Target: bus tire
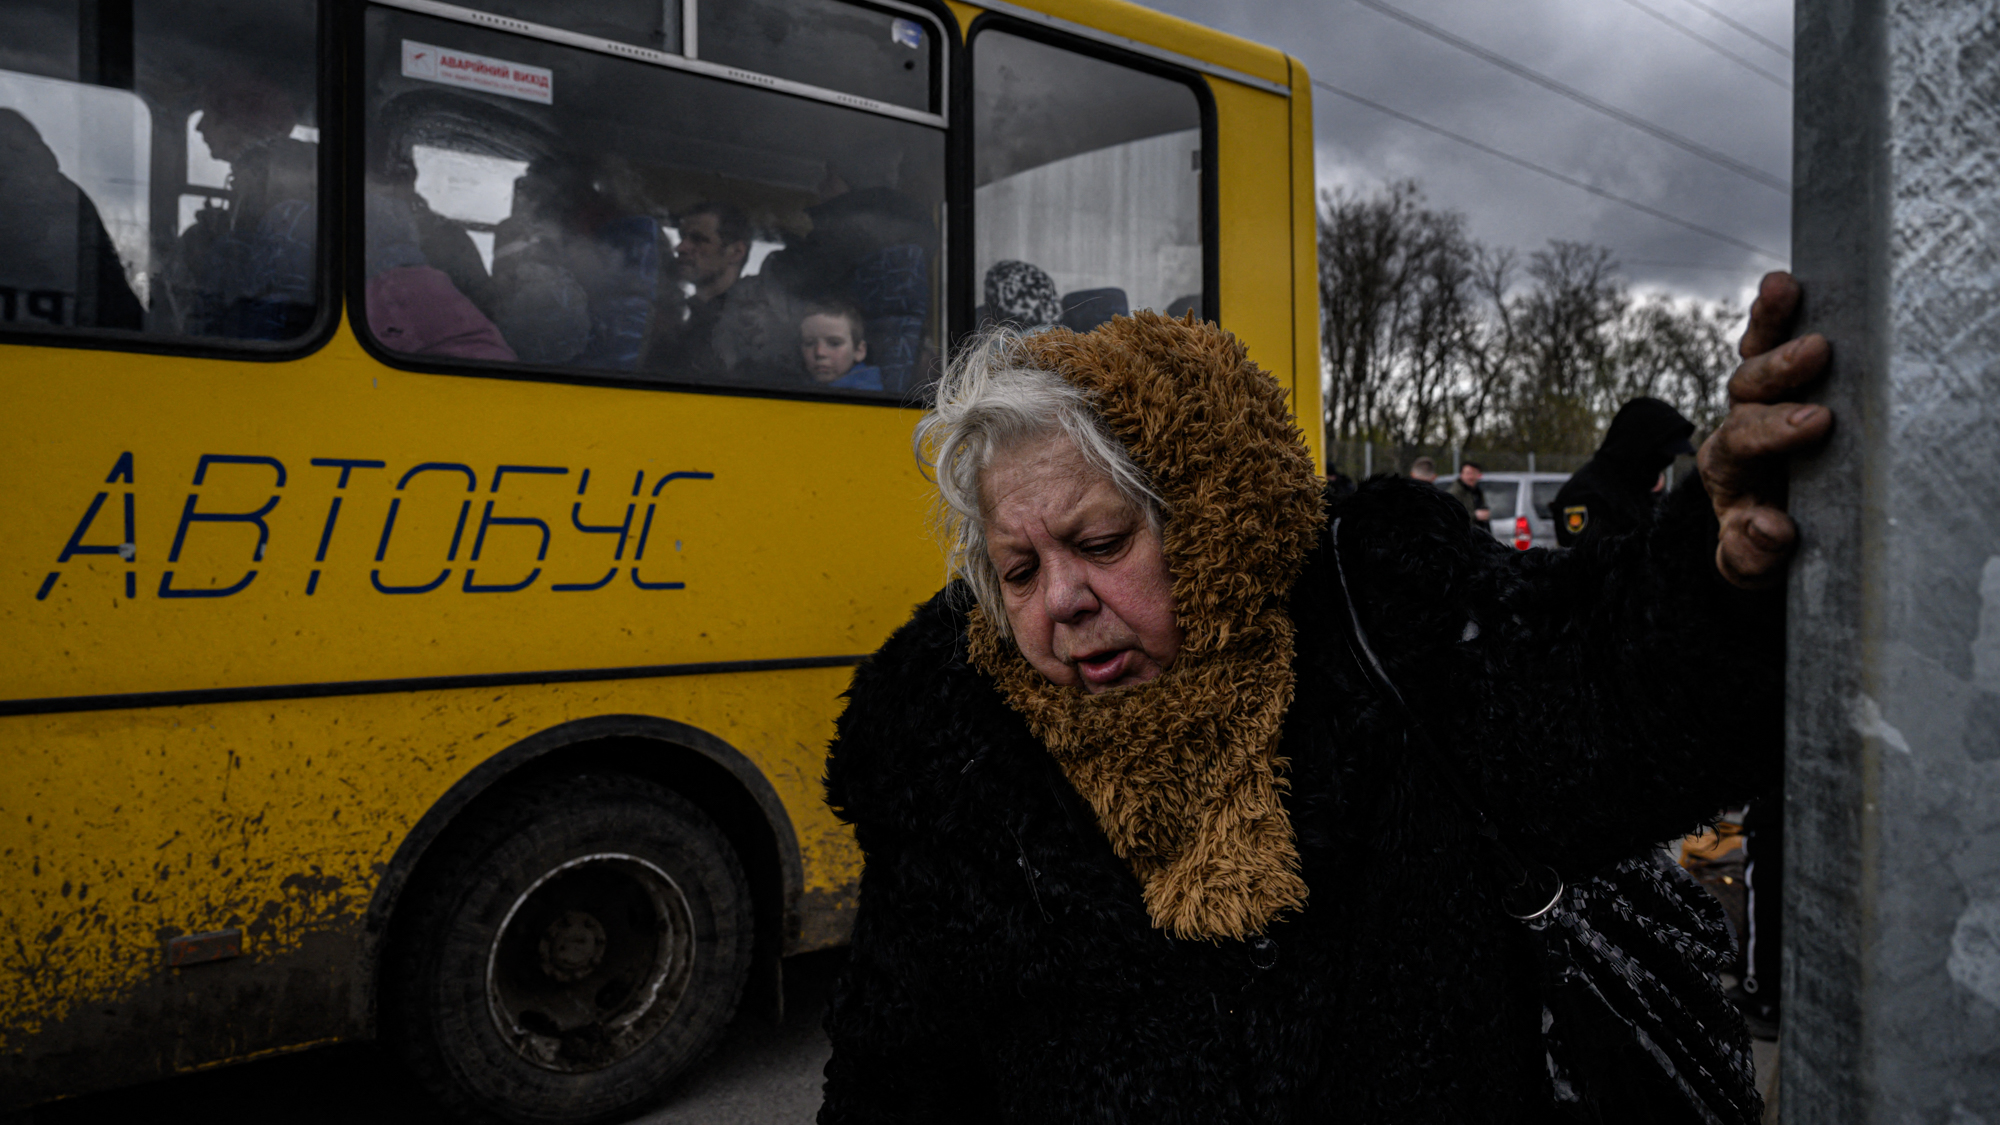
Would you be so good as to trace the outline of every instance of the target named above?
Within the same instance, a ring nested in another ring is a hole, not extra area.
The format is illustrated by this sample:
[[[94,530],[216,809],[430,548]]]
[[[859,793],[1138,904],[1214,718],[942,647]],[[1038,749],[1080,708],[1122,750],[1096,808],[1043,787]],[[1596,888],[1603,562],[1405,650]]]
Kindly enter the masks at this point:
[[[382,1032],[387,1045],[441,1105],[463,1119],[524,1125],[580,1125],[630,1116],[712,1046],[734,1015],[751,962],[755,925],[748,885],[735,852],[710,818],[683,797],[659,785],[630,776],[586,775],[523,786],[476,810],[440,840],[397,909],[385,965]]]

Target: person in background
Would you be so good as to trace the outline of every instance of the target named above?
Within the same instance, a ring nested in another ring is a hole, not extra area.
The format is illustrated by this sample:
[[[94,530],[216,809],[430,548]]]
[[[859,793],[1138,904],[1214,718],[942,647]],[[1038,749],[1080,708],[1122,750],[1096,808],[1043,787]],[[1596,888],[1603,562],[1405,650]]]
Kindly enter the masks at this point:
[[[214,82],[205,94],[197,128],[213,157],[230,165],[228,208],[204,207],[181,239],[195,291],[190,330],[196,334],[242,339],[281,340],[296,337],[309,329],[317,309],[316,260],[318,145],[291,136],[300,118],[294,98],[277,84],[253,75],[233,74]]]
[[[880,369],[863,363],[868,353],[865,323],[858,309],[845,302],[810,302],[799,327],[801,356],[806,370],[815,383],[829,387],[879,391],[884,389]]]
[[[1648,523],[1664,489],[1664,470],[1677,456],[1693,453],[1694,424],[1667,403],[1647,396],[1627,401],[1615,415],[1597,452],[1559,491],[1552,503],[1559,546],[1572,547],[1585,540],[1625,534]],[[1738,982],[1726,995],[1739,1007],[1753,1036],[1775,1040],[1778,1020],[1779,892],[1782,861],[1782,770],[1772,770],[1764,780],[1759,795],[1749,803],[1743,822],[1748,925],[1739,947]]]
[[[57,158],[29,119],[13,109],[0,109],[0,193],[9,203],[0,210],[0,323],[18,327],[52,326],[143,329],[144,314],[94,204],[76,184],[60,172]]]
[[[1479,482],[1483,479],[1483,468],[1476,463],[1468,460],[1461,464],[1458,475],[1444,490],[1464,506],[1474,524],[1483,530],[1490,530],[1490,508]]]
[[[522,363],[553,365],[575,362],[589,346],[591,325],[588,294],[570,266],[564,215],[570,208],[565,185],[572,180],[549,157],[535,162],[514,183],[511,213],[496,227],[492,266],[492,317]]]
[[[380,195],[400,200],[414,219],[417,235],[416,245],[427,265],[443,272],[456,290],[473,303],[484,317],[493,317],[497,301],[490,272],[466,227],[437,213],[417,188],[418,170],[408,147],[395,145],[388,130],[371,130],[368,139],[371,147],[365,189],[370,196]]]
[[[750,232],[748,221],[740,209],[725,202],[703,201],[684,211],[678,218],[679,242],[674,255],[681,280],[695,287],[688,303],[689,314],[681,339],[682,361],[700,373],[714,374],[720,366],[713,344],[714,331],[728,304],[730,293],[740,279],[749,254]]]
[[[985,303],[978,318],[981,329],[994,325],[1010,325],[1023,331],[1030,331],[1057,323],[1062,313],[1060,296],[1051,277],[1039,267],[1022,261],[1004,260],[989,268],[984,279]]]
[[[1570,547],[1584,534],[1619,534],[1639,525],[1655,503],[1663,482],[1663,471],[1678,455],[1691,454],[1694,425],[1666,402],[1642,396],[1625,403],[1615,415],[1595,455],[1564,484],[1552,502],[1558,545]]]
[[[1437,475],[1436,465],[1433,459],[1428,457],[1420,457],[1411,463],[1408,476],[1412,479],[1426,483],[1435,483]]]
[[[595,160],[552,154],[535,160],[516,182],[513,213],[497,227],[494,257],[495,320],[523,361],[618,370],[635,370],[649,341],[660,272],[657,222],[604,193],[597,182],[602,169]]]
[[[1329,462],[1325,476],[1329,494],[1336,496],[1345,496],[1354,493],[1358,486],[1354,480],[1343,472],[1340,466]]]
[[[365,307],[369,331],[385,346],[407,355],[512,362],[518,358],[493,322],[458,288],[450,274],[431,265],[425,256],[418,201],[387,192],[369,192],[365,197]]]

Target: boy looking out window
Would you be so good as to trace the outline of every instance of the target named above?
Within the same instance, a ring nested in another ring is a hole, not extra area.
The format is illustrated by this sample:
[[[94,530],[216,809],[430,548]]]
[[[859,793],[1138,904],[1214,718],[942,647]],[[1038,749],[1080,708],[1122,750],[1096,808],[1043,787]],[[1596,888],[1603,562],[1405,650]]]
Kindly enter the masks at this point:
[[[806,371],[816,383],[830,387],[879,391],[883,388],[880,368],[864,364],[867,354],[864,321],[858,310],[851,305],[840,302],[816,302],[808,305],[800,326],[800,351]]]

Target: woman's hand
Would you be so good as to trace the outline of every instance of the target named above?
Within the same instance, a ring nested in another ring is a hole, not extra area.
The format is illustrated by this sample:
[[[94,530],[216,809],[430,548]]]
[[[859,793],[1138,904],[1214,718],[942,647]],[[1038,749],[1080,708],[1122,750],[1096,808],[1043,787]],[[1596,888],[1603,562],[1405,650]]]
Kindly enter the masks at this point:
[[[1800,287],[1788,273],[1772,272],[1763,278],[1738,350],[1745,359],[1729,381],[1730,410],[1726,419],[1702,445],[1696,460],[1721,526],[1716,558],[1718,570],[1729,583],[1750,590],[1778,583],[1797,542],[1797,527],[1779,504],[1784,494],[1788,457],[1823,440],[1834,425],[1832,412],[1824,406],[1799,404],[1794,397],[1824,374],[1830,355],[1829,343],[1817,333],[1785,344],[1800,302]]]

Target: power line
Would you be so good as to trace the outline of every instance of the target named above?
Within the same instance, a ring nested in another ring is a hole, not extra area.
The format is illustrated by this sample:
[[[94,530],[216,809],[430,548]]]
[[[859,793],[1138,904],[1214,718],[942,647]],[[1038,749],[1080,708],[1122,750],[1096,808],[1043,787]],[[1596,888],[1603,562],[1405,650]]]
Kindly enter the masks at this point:
[[[1751,62],[1747,59],[1730,51],[1669,16],[1646,5],[1638,0],[1624,0],[1627,4],[1678,31],[1685,36],[1707,47],[1716,53],[1788,91],[1792,90],[1792,85],[1782,77]]]
[[[1742,274],[1742,267],[1698,263],[1680,262],[1667,260],[1633,259],[1620,258],[1617,263],[1621,266],[1633,266],[1719,272]]]
[[[1647,120],[1609,105],[1555,79],[1470,42],[1380,0],[1354,0],[1365,6],[1604,115],[1777,191],[1788,194],[1791,188],[1787,182],[1767,172],[1737,160]]]
[[[1322,79],[1313,78],[1313,85],[1383,113],[1573,187],[1632,208],[1646,214],[1781,263],[1788,262],[1784,256],[1713,229],[1678,217],[1641,202],[1619,195],[1420,119],[1334,85]]]
[[[1789,61],[1794,59],[1792,50],[1764,36],[1720,11],[1699,0],[1684,0],[1688,4],[1704,12],[1777,53]]]

